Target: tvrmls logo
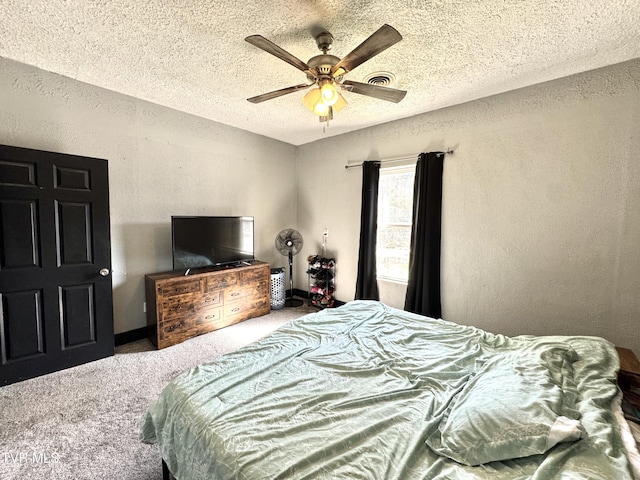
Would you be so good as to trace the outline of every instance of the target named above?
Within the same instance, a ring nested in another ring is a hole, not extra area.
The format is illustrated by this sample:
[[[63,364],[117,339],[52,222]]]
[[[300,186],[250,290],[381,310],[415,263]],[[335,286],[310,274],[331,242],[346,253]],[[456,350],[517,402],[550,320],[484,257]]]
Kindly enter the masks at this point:
[[[58,463],[60,460],[60,455],[56,452],[38,452],[34,451],[29,453],[25,452],[2,452],[0,457],[4,463],[11,463],[24,464],[28,463],[35,464],[49,464]]]

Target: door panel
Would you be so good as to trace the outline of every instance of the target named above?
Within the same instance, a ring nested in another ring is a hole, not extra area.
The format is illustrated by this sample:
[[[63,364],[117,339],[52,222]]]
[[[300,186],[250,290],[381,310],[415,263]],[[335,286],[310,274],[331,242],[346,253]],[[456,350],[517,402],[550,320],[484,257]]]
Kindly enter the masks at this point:
[[[13,231],[12,235],[3,235],[0,244],[0,269],[15,268],[21,268],[40,265],[38,249],[37,213],[36,202],[32,200],[6,200],[0,202],[0,218],[2,223],[1,227],[3,232]]]
[[[42,319],[42,295],[40,290],[35,291],[25,291],[6,294],[2,294],[2,309],[0,313],[2,320],[0,328],[2,340],[2,363],[9,362],[44,354],[44,343]]]
[[[55,165],[55,188],[85,190],[90,190],[90,183],[89,185],[90,173],[88,170],[82,169],[65,168]]]
[[[62,349],[67,349],[96,342],[95,333],[95,313],[94,309],[95,299],[95,292],[92,284],[59,287],[59,298],[62,308],[60,320],[61,324],[62,342]]]
[[[92,249],[91,240],[92,236],[90,223],[91,215],[91,211],[90,204],[85,204],[65,202],[56,202],[56,228],[57,236],[56,240],[58,249],[58,266],[64,266],[78,264],[87,264],[92,262]]]
[[[0,159],[0,185],[8,186],[12,185],[19,186],[35,186],[35,165],[18,162],[14,162],[9,160]]]
[[[0,271],[0,295],[2,299],[0,314],[0,386],[112,355],[114,350],[111,275],[101,276],[100,269],[111,270],[108,194],[108,172],[106,160],[47,152],[0,145]]]

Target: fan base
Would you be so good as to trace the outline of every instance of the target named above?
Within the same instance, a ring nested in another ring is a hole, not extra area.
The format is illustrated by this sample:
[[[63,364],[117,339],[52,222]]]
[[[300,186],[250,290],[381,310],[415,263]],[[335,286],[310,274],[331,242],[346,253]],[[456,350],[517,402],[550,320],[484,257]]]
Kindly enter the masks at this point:
[[[298,299],[289,298],[285,300],[285,307],[297,307],[302,306],[304,300]]]

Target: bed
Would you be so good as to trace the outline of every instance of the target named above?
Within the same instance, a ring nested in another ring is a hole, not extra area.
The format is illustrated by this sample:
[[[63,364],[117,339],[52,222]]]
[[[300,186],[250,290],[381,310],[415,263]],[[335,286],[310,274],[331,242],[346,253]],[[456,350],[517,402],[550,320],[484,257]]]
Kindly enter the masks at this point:
[[[145,414],[140,431],[141,441],[158,444],[165,465],[178,480],[372,479],[391,480],[437,479],[633,479],[637,452],[621,413],[616,376],[619,365],[614,345],[598,337],[536,336],[505,337],[471,327],[409,313],[372,301],[352,301],[341,307],[307,315],[284,326],[257,342],[194,368],[172,380]]]

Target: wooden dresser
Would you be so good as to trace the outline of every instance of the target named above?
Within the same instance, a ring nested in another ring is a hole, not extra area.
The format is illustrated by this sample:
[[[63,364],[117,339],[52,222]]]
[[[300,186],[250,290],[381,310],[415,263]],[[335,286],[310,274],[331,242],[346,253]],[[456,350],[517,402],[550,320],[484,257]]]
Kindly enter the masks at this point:
[[[188,339],[241,321],[270,313],[270,269],[268,263],[256,261],[250,265],[237,267],[221,267],[201,273],[195,273],[185,276],[177,271],[145,275],[147,318],[150,339],[155,346],[160,349],[176,344]]]
[[[618,375],[618,383],[623,395],[623,402],[622,406],[626,418],[635,422],[640,423],[640,362],[631,350],[619,347],[616,347],[620,360],[620,369]]]

